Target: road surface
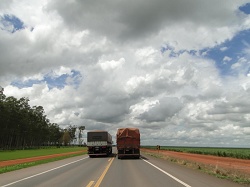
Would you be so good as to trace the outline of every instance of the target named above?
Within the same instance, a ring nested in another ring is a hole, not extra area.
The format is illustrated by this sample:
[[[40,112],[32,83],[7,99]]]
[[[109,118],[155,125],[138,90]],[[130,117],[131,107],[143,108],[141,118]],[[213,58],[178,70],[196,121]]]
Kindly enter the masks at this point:
[[[175,187],[239,187],[243,185],[237,184],[210,176],[199,171],[186,168],[182,166],[157,158],[142,154],[141,159],[118,159],[113,155],[109,157],[90,158],[86,155],[71,158],[41,165],[23,169],[11,172],[0,174],[0,186],[5,187],[9,186],[14,187],[30,187],[34,186],[39,187],[57,186],[64,187],[131,187],[162,187],[164,186]]]

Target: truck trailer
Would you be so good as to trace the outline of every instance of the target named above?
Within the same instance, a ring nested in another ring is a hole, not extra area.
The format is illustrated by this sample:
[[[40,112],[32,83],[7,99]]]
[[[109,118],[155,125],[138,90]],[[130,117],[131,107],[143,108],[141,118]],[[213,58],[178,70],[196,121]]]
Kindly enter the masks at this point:
[[[139,158],[140,158],[140,133],[138,128],[121,128],[117,130],[116,138],[117,144],[117,153],[118,159],[126,157]]]
[[[87,141],[88,153],[89,157],[100,156],[107,156],[111,154],[112,154],[112,136],[106,131],[94,130],[96,131],[89,131],[87,134]]]

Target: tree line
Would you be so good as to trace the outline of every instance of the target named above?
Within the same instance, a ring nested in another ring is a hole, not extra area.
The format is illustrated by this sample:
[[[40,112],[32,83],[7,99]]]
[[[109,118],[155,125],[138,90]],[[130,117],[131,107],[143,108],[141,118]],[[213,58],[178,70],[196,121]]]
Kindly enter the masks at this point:
[[[71,125],[64,129],[60,128],[58,124],[49,122],[50,121],[45,114],[45,112],[42,106],[29,106],[29,99],[24,97],[18,99],[12,96],[8,97],[7,98],[4,94],[0,94],[0,149],[4,150],[17,149],[38,148],[42,146],[52,146],[69,145],[72,141],[76,139],[75,133],[77,128],[76,126],[71,126]],[[84,127],[79,127],[80,130]]]

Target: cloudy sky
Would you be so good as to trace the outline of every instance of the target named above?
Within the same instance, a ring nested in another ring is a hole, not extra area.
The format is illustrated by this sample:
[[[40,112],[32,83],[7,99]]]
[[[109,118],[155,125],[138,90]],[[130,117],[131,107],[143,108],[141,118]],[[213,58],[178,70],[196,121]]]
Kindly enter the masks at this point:
[[[212,0],[208,1],[194,0],[143,0],[131,1],[112,0],[102,1],[70,0],[62,2],[61,0],[1,0],[0,5],[0,86],[4,87],[5,96],[28,97],[31,105],[43,106],[47,116],[52,123],[57,123],[62,127],[73,125],[86,125],[86,131],[96,129],[108,130],[112,134],[114,139],[117,129],[123,127],[136,127],[140,129],[142,145],[218,146],[241,147],[250,147],[250,12],[250,0]]]

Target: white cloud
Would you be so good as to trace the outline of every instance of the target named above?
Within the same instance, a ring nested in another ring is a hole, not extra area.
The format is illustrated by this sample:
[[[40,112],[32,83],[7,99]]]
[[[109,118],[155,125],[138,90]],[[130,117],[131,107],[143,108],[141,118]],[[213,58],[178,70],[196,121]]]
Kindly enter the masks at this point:
[[[249,28],[249,16],[240,13],[237,8],[248,1],[242,0],[238,1],[228,0],[202,2],[198,0],[193,0],[185,2],[179,0],[163,1],[127,1],[121,2],[110,0],[105,3],[95,2],[68,1],[64,3],[58,0],[50,1],[12,1],[0,2],[0,14],[11,14],[16,16],[24,22],[26,28],[12,34],[0,29],[0,81],[6,95],[18,97],[29,97],[31,105],[43,105],[49,119],[64,127],[68,125],[85,125],[87,130],[94,129],[107,129],[114,135],[118,127],[135,126],[141,129],[143,144],[204,145],[213,145],[246,146],[246,137],[249,133],[248,125],[250,121],[249,112],[250,102],[249,61],[248,44],[243,52],[244,56],[230,67],[235,74],[221,77],[218,67],[214,61],[203,57],[205,52],[200,56],[198,51],[217,46],[235,37],[239,31]],[[16,81],[42,80],[47,76],[55,79],[65,74],[69,75],[63,88],[50,87],[46,82],[37,83],[25,88],[18,88],[10,84]],[[76,84],[71,76],[76,70],[82,77]],[[227,62],[233,60],[226,55],[223,60]],[[229,48],[225,46],[218,50],[225,51]],[[164,46],[170,48],[165,51],[161,51]],[[196,50],[193,54],[187,51]]]
[[[225,47],[220,48],[221,51],[225,51],[229,48]]]
[[[103,70],[105,71],[110,70],[114,70],[118,68],[121,68],[124,63],[125,63],[125,59],[123,58],[122,58],[117,61],[113,60],[109,61],[101,62],[98,63]]]
[[[250,44],[244,41],[243,42],[245,46],[245,47],[243,51],[243,52],[246,56],[250,57]]]
[[[51,74],[53,77],[58,77],[64,74],[69,74],[70,76],[71,72],[71,69],[63,66],[60,66],[59,69],[54,70]]]
[[[227,56],[226,55],[223,59],[224,62],[228,62],[232,60],[233,59]]]
[[[236,63],[232,64],[231,69],[236,73],[240,75],[247,75],[249,72],[250,65],[250,61],[244,57],[243,57],[239,59]]]

